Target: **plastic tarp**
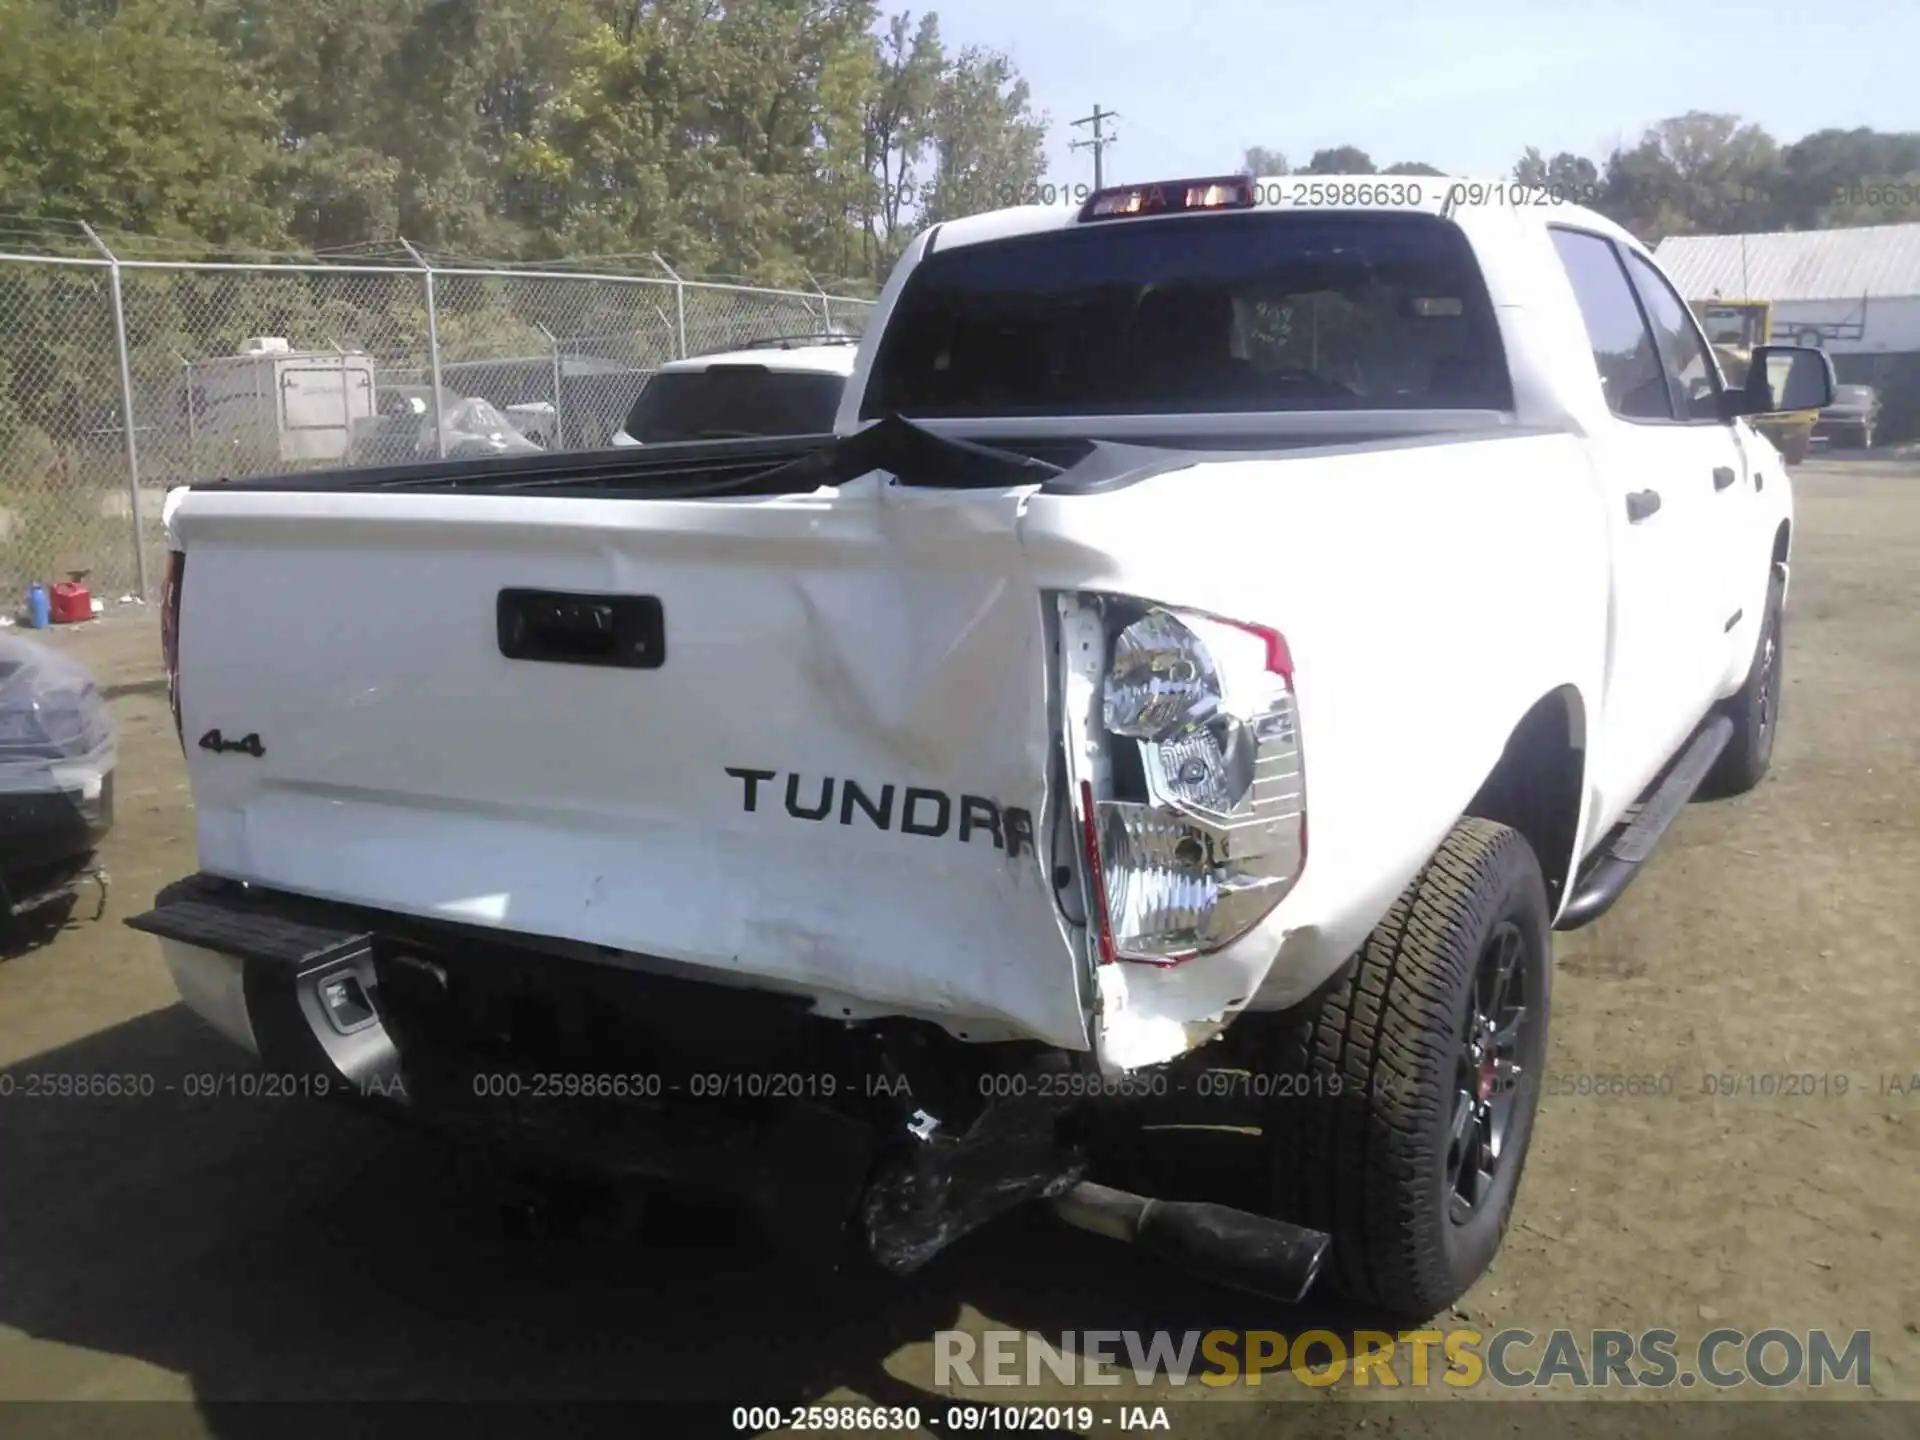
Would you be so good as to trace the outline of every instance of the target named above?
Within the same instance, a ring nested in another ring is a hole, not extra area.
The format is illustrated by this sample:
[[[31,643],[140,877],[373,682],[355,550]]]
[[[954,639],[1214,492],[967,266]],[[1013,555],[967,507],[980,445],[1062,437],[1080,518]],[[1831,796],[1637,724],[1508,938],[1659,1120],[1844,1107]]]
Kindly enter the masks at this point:
[[[542,447],[525,437],[498,408],[483,398],[471,397],[449,405],[441,418],[447,456],[469,457],[497,454],[539,453]]]
[[[79,792],[89,800],[99,794],[103,778],[115,768],[117,733],[101,692],[85,667],[52,648],[21,637],[0,634],[0,797],[31,792]]]

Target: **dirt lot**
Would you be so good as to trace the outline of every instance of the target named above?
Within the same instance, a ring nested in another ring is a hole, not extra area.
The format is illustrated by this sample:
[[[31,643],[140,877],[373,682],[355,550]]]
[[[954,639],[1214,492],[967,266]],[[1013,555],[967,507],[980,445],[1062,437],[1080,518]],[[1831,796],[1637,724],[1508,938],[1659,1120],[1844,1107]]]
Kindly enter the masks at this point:
[[[123,731],[118,823],[104,854],[114,885],[102,920],[78,919],[48,944],[0,963],[0,1073],[16,1082],[0,1106],[0,1400],[683,1397],[768,1404],[826,1400],[933,1406],[932,1336],[936,1330],[1301,1329],[1304,1317],[1188,1283],[1101,1241],[1016,1219],[962,1244],[904,1293],[835,1291],[705,1216],[671,1212],[621,1244],[519,1248],[503,1241],[489,1187],[458,1159],[349,1115],[288,1100],[187,1099],[182,1077],[236,1068],[229,1049],[178,1006],[152,942],[118,923],[194,862],[182,759],[167,717],[151,621],[116,616],[58,641],[96,666]],[[1686,1344],[1713,1327],[1871,1330],[1874,1393],[1920,1400],[1920,1307],[1912,1227],[1920,1196],[1920,1095],[1882,1093],[1886,1077],[1920,1073],[1920,995],[1911,945],[1920,898],[1920,465],[1831,462],[1802,469],[1784,724],[1773,778],[1752,797],[1690,810],[1649,872],[1606,921],[1559,942],[1552,1074],[1571,1092],[1589,1075],[1671,1076],[1666,1093],[1638,1099],[1548,1093],[1513,1232],[1493,1272],[1442,1326],[1676,1329]],[[1420,1433],[1463,1405],[1343,1406],[1389,1392],[1307,1387],[1274,1375],[1250,1403],[1185,1393],[1172,1413],[1173,1434]],[[155,1095],[133,1100],[24,1098],[26,1077],[55,1071],[157,1077]],[[1703,1094],[1705,1075],[1819,1076],[1807,1096]],[[100,1410],[12,1410],[29,1428],[97,1432]],[[182,1407],[186,1429],[232,1433],[221,1414]],[[1474,1409],[1513,1433],[1532,1433],[1534,1417]],[[1130,1390],[1081,1393],[1110,1411]]]

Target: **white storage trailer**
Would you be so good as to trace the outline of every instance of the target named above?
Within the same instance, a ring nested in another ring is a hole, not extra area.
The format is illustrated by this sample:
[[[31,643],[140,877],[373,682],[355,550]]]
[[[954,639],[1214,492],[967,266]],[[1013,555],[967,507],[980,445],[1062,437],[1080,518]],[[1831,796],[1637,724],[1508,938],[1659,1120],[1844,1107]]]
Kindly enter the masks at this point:
[[[190,435],[199,442],[214,441],[244,447],[251,455],[282,462],[346,462],[349,453],[348,438],[356,421],[375,415],[374,357],[359,351],[295,351],[283,337],[258,337],[248,340],[237,355],[191,362],[181,406]]]

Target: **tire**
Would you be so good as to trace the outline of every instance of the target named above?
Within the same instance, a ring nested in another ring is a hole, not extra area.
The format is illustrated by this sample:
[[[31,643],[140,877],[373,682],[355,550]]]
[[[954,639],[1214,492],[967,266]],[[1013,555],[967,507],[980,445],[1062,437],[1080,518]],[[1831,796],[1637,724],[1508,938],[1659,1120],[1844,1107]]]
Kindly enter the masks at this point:
[[[1757,788],[1768,772],[1778,726],[1782,692],[1782,670],[1784,627],[1784,584],[1777,569],[1769,582],[1765,614],[1748,675],[1740,691],[1720,707],[1734,724],[1733,735],[1701,787],[1706,798],[1729,798]]]
[[[1286,1024],[1280,1039],[1282,1073],[1300,1075],[1306,1098],[1273,1101],[1263,1117],[1276,1213],[1334,1237],[1327,1275],[1345,1299],[1397,1315],[1425,1319],[1447,1309],[1486,1271],[1503,1239],[1528,1151],[1545,1056],[1551,979],[1549,902],[1538,861],[1518,831],[1488,821],[1464,818],[1370,936],[1348,971]],[[1467,1043],[1502,957],[1508,958],[1524,1009],[1511,1038],[1484,1067],[1474,1063]],[[1455,1126],[1484,1118],[1499,1125],[1490,1180],[1477,1188],[1456,1166]],[[1476,1187],[1471,1205],[1458,1191]]]

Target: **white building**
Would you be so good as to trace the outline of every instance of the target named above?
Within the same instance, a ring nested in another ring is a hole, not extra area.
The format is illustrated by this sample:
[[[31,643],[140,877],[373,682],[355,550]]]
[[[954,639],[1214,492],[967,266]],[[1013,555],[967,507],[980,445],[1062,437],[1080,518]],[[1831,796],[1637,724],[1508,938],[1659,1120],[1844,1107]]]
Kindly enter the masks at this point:
[[[1772,334],[1774,342],[1817,345],[1834,356],[1838,372],[1879,369],[1870,362],[1843,363],[1844,358],[1920,353],[1920,223],[1842,229],[1741,235],[1668,237],[1655,249],[1656,257],[1687,299],[1762,300],[1773,301]]]

